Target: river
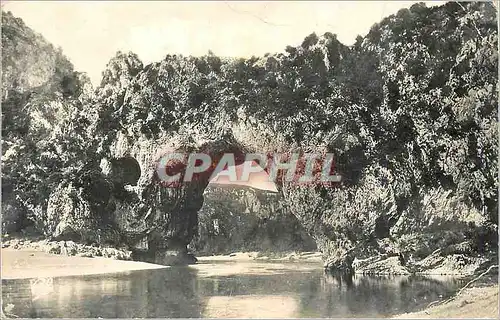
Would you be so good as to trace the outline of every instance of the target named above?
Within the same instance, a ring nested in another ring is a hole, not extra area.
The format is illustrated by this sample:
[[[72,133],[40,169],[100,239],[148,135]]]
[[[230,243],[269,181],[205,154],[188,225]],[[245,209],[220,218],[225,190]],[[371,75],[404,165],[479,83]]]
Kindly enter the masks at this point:
[[[351,279],[339,279],[325,273],[318,263],[289,262],[285,263],[204,261],[196,265],[110,274],[31,279],[2,280],[2,297],[4,308],[18,317],[83,318],[96,318],[164,317],[175,318],[200,317],[262,318],[315,317],[384,317],[421,309],[433,301],[444,299],[456,291],[464,281],[451,278],[428,278],[416,276],[377,277],[356,275]]]

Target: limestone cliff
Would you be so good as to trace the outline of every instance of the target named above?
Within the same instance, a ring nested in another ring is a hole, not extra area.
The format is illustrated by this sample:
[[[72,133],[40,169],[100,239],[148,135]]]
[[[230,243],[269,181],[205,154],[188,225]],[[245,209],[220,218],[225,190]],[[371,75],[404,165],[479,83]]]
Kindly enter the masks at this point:
[[[39,148],[54,137],[54,131],[59,123],[72,112],[72,108],[66,102],[77,97],[88,83],[84,74],[74,72],[72,65],[59,49],[47,42],[43,37],[32,30],[20,19],[15,17],[9,12],[2,12],[2,169],[3,173],[2,186],[2,205],[3,219],[2,228],[6,233],[22,228],[33,211],[41,212],[46,205],[50,191],[42,186],[32,189],[30,183],[42,178],[39,172],[31,176],[44,155]],[[27,196],[26,192],[34,201],[30,203],[18,197]],[[22,185],[27,186],[22,191],[18,188]],[[27,207],[31,207],[31,213],[27,212]]]

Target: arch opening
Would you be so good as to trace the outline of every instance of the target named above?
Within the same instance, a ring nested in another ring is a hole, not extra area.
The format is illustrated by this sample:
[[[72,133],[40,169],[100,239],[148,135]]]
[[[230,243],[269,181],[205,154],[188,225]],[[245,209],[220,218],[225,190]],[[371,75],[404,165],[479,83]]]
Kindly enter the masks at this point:
[[[259,170],[259,164],[254,161],[246,161],[244,162],[230,167],[218,173],[215,177],[210,180],[209,185],[232,185],[245,186],[268,191],[274,192],[278,192],[276,185],[270,178],[268,172],[261,166]],[[243,171],[245,170],[245,166],[251,166],[257,168],[259,171],[248,173],[248,179],[243,178]],[[236,181],[233,181],[230,176],[231,176],[230,172],[232,169],[236,177]]]
[[[111,170],[110,175],[114,183],[122,186],[129,185],[136,186],[141,176],[141,170],[140,166],[138,162],[135,158],[131,157],[124,157],[120,158],[111,160]]]

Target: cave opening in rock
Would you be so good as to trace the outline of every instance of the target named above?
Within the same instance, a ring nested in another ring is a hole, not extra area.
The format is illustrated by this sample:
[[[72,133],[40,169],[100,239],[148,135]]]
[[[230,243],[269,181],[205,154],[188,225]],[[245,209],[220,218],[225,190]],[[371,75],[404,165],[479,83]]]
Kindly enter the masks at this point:
[[[141,170],[140,166],[138,162],[135,158],[131,157],[124,157],[120,158],[111,160],[111,175],[115,184],[118,184],[122,186],[129,185],[135,186],[139,180],[141,176]]]
[[[316,251],[316,243],[306,232],[295,216],[288,212],[283,199],[274,182],[269,179],[268,173],[264,170],[250,174],[248,181],[232,181],[223,172],[229,170],[235,170],[237,178],[241,177],[244,164],[240,164],[226,169],[212,179],[204,191],[204,203],[198,214],[198,225],[197,234],[190,243],[190,249],[194,251],[196,255],[210,255],[229,254],[235,252],[257,252],[276,255],[299,251]]]

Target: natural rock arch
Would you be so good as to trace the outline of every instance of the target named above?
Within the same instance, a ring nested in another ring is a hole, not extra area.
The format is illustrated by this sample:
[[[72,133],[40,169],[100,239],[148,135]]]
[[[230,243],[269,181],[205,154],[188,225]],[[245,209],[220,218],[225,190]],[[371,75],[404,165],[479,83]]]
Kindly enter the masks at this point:
[[[425,12],[429,14],[456,12],[458,17],[464,14],[459,6],[448,4],[438,9],[429,9],[416,5],[373,27],[369,34],[351,47],[343,46],[333,34],[311,35],[299,46],[286,48],[286,52],[260,58],[224,60],[213,56],[198,57],[167,56],[161,61],[144,67],[135,55],[120,54],[110,62],[110,77],[105,77],[99,91],[99,103],[104,115],[111,115],[104,123],[120,124],[115,130],[106,130],[111,144],[109,148],[112,159],[131,155],[140,163],[142,173],[137,185],[127,189],[131,196],[117,202],[115,213],[120,228],[128,240],[147,235],[157,262],[171,263],[170,256],[185,253],[187,244],[194,233],[208,179],[187,184],[179,188],[165,188],[155,182],[155,163],[164,152],[206,152],[212,155],[227,152],[287,152],[294,151],[334,153],[337,172],[342,176],[341,188],[330,188],[319,185],[312,187],[281,183],[276,186],[291,211],[316,242],[328,267],[339,270],[349,270],[355,257],[361,258],[380,253],[395,254],[411,252],[422,258],[431,252],[421,239],[434,234],[442,221],[450,222],[449,233],[458,238],[466,237],[470,220],[481,229],[487,212],[496,212],[496,197],[484,198],[484,190],[493,190],[497,183],[486,164],[476,172],[488,178],[478,186],[460,157],[440,160],[442,147],[452,144],[456,150],[466,146],[473,151],[477,147],[464,137],[470,135],[469,129],[463,126],[460,108],[450,107],[450,102],[458,107],[470,99],[465,92],[454,93],[456,79],[482,74],[489,79],[489,88],[495,88],[496,75],[486,70],[461,70],[448,62],[460,60],[468,45],[459,43],[442,58],[440,46],[427,44],[427,38],[416,25]],[[447,27],[434,29],[441,37],[457,39],[468,27],[454,19],[445,19]],[[475,53],[477,61],[493,61],[491,70],[496,69],[496,40],[492,37],[484,40],[487,45]],[[496,153],[495,142],[477,130],[473,135],[488,142],[492,161]],[[415,34],[420,50],[402,55],[399,48],[416,45],[407,34]],[[427,126],[435,121],[440,109],[446,119],[457,119],[438,127]],[[427,69],[413,62],[426,60],[435,58],[436,65]],[[478,4],[475,9],[493,17],[491,8]],[[481,81],[471,80],[470,85],[480,91],[487,87]],[[436,79],[447,93],[429,88]],[[473,184],[475,189],[464,192],[454,186]],[[447,201],[450,179],[454,201]],[[456,136],[455,128],[462,127],[464,136]],[[415,68],[425,70],[425,75],[414,75]],[[391,72],[396,67],[405,70],[397,74]],[[429,162],[429,154],[440,155]],[[436,78],[435,69],[443,72]],[[428,23],[431,30],[438,24]],[[489,113],[493,124],[495,113]],[[403,43],[392,47],[390,43]]]
[[[118,135],[111,148],[113,158],[131,157],[137,160],[143,171],[136,186],[127,189],[128,194],[119,199],[115,199],[116,204],[114,216],[121,233],[125,235],[132,246],[141,240],[147,239],[149,255],[148,260],[168,265],[195,261],[188,253],[187,247],[196,233],[198,225],[198,212],[203,205],[203,194],[210,181],[213,169],[207,170],[199,179],[183,183],[176,187],[167,187],[162,184],[157,175],[156,166],[160,157],[168,152],[187,153],[207,153],[216,164],[226,152],[241,156],[246,153],[259,153],[263,150],[280,151],[291,151],[291,146],[287,146],[278,138],[274,139],[258,140],[252,133],[251,128],[244,132],[237,130],[245,125],[240,118],[240,122],[235,122],[232,129],[218,135],[199,135],[197,140],[186,143],[178,133],[165,133],[154,139],[143,137],[133,141],[122,134]],[[318,248],[327,252],[330,264],[339,269],[349,269],[352,259],[350,255],[350,247],[341,242],[334,242],[343,238],[337,236],[320,221],[316,220],[311,221],[308,216],[296,215],[296,210],[290,210],[290,214],[294,214],[306,231],[318,244]],[[302,210],[297,202],[302,202],[306,209],[312,204],[317,206],[319,202],[329,202],[328,198],[318,200],[317,191],[304,191],[312,186],[294,186],[293,184],[276,181],[276,188],[282,196],[284,205],[292,201],[294,208]],[[293,196],[296,192],[310,197],[298,200]],[[244,162],[243,157],[236,157],[235,166]],[[329,188],[324,186],[319,189]],[[338,258],[332,261],[332,257]]]
[[[159,179],[156,166],[160,157],[168,152],[186,153],[191,152],[204,153],[209,155],[216,161],[221,158],[224,153],[242,154],[245,150],[233,137],[225,136],[189,145],[175,142],[177,138],[163,137],[159,139],[141,139],[134,143],[129,143],[127,138],[123,135],[119,135],[112,149],[113,159],[110,163],[130,164],[130,160],[125,161],[120,159],[135,159],[143,171],[138,180],[136,186],[127,188],[128,194],[121,199],[115,199],[116,207],[114,214],[119,230],[127,235],[132,244],[136,239],[147,239],[149,252],[155,262],[165,264],[173,264],[191,261],[187,256],[187,246],[196,232],[198,222],[197,215],[203,204],[203,192],[209,183],[213,169],[209,169],[200,179],[173,187],[164,186]]]
[[[132,157],[124,157],[116,159],[112,159],[111,162],[110,174],[114,182],[121,185],[136,185],[139,180],[141,176],[141,168],[137,160]]]
[[[117,70],[112,77],[105,78],[98,90],[100,107],[105,116],[102,121],[108,134],[103,148],[111,159],[132,157],[138,161],[142,171],[137,185],[126,189],[128,193],[117,199],[114,214],[117,226],[121,233],[131,244],[147,236],[150,250],[156,262],[168,264],[183,259],[170,259],[186,254],[186,247],[196,230],[197,214],[203,203],[203,193],[210,179],[185,184],[178,188],[163,188],[155,175],[156,161],[167,152],[204,152],[214,156],[229,152],[286,153],[294,150],[306,152],[330,152],[342,147],[342,160],[350,158],[350,152],[361,153],[362,141],[346,127],[352,125],[351,116],[344,114],[335,115],[319,113],[309,106],[308,91],[322,93],[309,96],[322,104],[331,94],[334,83],[325,80],[339,76],[342,70],[337,57],[348,53],[348,48],[340,44],[334,35],[328,33],[321,37],[312,36],[295,50],[287,47],[287,53],[269,57],[225,61],[211,56],[198,58],[169,55],[161,61],[144,67],[135,55],[119,53],[109,64],[108,69]],[[312,235],[327,258],[336,260],[327,263],[341,266],[352,259],[346,256],[352,248],[348,243],[334,243],[341,233],[328,226],[320,214],[331,208],[332,199],[322,187],[310,191],[290,185],[277,185],[278,192],[283,193],[284,203],[293,203],[293,213],[308,233]],[[315,126],[316,116],[336,119],[332,124]],[[349,173],[351,182],[357,179],[360,171],[339,167]],[[309,61],[297,71],[294,59]],[[337,108],[347,103],[346,99],[329,102]],[[333,141],[344,141],[341,146],[329,145]],[[331,129],[334,122],[338,128]]]

